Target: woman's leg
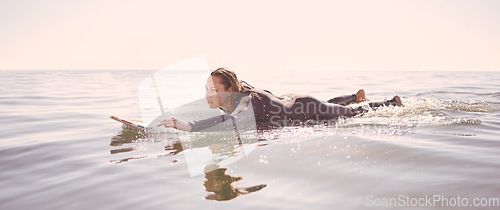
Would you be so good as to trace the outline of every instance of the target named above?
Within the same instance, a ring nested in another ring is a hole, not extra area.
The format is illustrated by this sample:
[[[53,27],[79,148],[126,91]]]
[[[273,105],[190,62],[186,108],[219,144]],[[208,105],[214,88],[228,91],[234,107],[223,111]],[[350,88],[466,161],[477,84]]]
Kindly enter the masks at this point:
[[[300,120],[302,121],[311,119],[316,120],[335,119],[339,117],[351,117],[363,113],[367,111],[361,106],[355,108],[331,103],[326,103],[319,100],[313,97],[309,96],[300,96],[292,94],[288,96],[294,101],[286,108],[285,112],[287,117],[292,120]],[[394,96],[394,98],[390,100],[383,102],[369,102],[370,107],[374,109],[381,106],[387,106],[391,105],[398,106],[402,106],[399,96]]]
[[[346,95],[333,98],[328,100],[327,102],[329,103],[341,105],[346,106],[350,104],[356,103],[356,94],[351,94],[353,95]]]
[[[393,99],[382,102],[370,102],[369,105],[372,109],[378,108],[379,107],[392,105],[395,106],[403,106],[403,105],[399,96],[397,96],[397,95],[393,97]]]
[[[345,106],[348,105],[362,102],[367,101],[364,90],[362,89],[360,89],[356,94],[348,95],[341,96],[333,98],[327,101],[329,103],[331,103]]]
[[[351,117],[366,111],[362,109],[362,107],[355,108],[331,103],[326,103],[315,98],[310,96],[300,96],[295,98],[295,100],[292,105],[287,108],[286,112],[288,117],[292,119],[303,120],[307,120],[311,119],[316,120],[328,120],[335,119],[342,116]]]

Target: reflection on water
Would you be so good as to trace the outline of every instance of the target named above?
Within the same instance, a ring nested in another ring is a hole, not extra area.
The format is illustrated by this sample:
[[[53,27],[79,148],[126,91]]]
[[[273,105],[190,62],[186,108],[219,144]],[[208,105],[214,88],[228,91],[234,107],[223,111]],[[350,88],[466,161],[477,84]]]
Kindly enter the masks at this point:
[[[146,132],[141,131],[124,125],[121,129],[124,129],[112,137],[111,141],[110,146],[115,147],[119,147],[124,145],[145,142],[149,141],[150,138]],[[156,157],[176,155],[183,151],[182,145],[178,139],[170,144],[163,147],[163,150],[168,152],[165,154],[160,154]],[[110,150],[110,154],[116,154],[133,152],[137,149],[137,145],[135,146],[131,146],[122,148],[112,149]],[[127,162],[131,160],[143,159],[149,157],[146,155],[141,155],[134,157],[128,157],[116,160],[110,160],[110,162],[115,163],[120,163]]]
[[[165,151],[169,151],[170,152],[165,155],[176,155],[181,152],[183,151],[182,146],[183,145],[179,142],[175,142],[171,145],[168,145],[164,147]]]
[[[140,139],[146,138],[148,136],[144,132],[138,131],[131,128],[127,126],[122,126],[123,130],[116,135],[112,137],[111,141],[110,146],[120,146],[124,144],[127,144],[135,142]]]
[[[267,186],[262,184],[249,187],[237,188],[232,185],[235,182],[242,180],[242,177],[234,177],[230,175],[226,174],[227,168],[218,168],[218,165],[208,165],[205,169],[205,179],[204,185],[207,192],[212,192],[205,197],[208,200],[225,201],[234,199],[238,196],[258,191]]]
[[[168,133],[160,134],[142,132],[127,126],[122,126],[123,130],[111,138],[110,146],[115,147],[131,144],[138,144],[152,140],[157,141],[164,139],[168,141],[160,141],[161,143],[168,142],[163,148],[167,153],[156,155],[156,157],[179,155],[183,151],[192,176],[198,175],[198,168],[203,169],[199,173],[205,175],[205,180],[203,184],[207,192],[211,193],[204,197],[208,200],[224,201],[231,200],[239,196],[258,191],[267,186],[266,184],[260,184],[248,187],[235,187],[232,183],[242,180],[242,177],[237,177],[226,174],[227,168],[220,167],[229,165],[240,159],[253,150],[255,146],[262,146],[266,144],[243,144],[241,138],[248,139],[248,135],[236,136],[236,142],[234,137],[235,133],[229,132],[202,133],[179,135]],[[135,151],[137,146],[129,146],[110,150],[110,154],[116,155],[122,153],[127,153]],[[132,160],[147,158],[147,154],[134,157],[128,157],[109,161],[115,163],[123,163]],[[176,163],[177,159],[172,162]]]

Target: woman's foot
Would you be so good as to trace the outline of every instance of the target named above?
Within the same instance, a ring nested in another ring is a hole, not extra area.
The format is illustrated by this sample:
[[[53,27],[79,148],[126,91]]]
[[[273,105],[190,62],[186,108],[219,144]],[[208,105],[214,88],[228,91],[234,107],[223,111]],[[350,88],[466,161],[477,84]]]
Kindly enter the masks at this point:
[[[364,90],[362,89],[360,89],[356,94],[356,103],[360,103],[366,101],[367,101]]]
[[[396,106],[403,106],[403,105],[399,96],[397,94],[396,97],[395,95],[391,101],[395,102],[396,104]]]

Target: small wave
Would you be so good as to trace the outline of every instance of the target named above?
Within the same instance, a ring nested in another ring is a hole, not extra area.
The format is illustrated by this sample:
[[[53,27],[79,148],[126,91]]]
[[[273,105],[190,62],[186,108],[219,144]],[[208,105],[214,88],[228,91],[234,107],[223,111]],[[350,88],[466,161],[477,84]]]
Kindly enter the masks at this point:
[[[454,119],[446,125],[477,125],[481,123],[482,122],[478,119],[472,118],[457,118],[459,119]]]
[[[443,101],[444,107],[447,109],[459,111],[474,112],[492,112],[493,108],[488,105],[491,104],[485,101],[465,101],[453,100],[451,101]]]

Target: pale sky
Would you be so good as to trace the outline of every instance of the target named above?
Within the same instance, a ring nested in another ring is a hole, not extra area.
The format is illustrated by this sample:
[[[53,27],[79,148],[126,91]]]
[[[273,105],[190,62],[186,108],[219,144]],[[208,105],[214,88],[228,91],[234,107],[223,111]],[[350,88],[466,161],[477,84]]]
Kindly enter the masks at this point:
[[[66,0],[0,0],[0,69],[59,70],[65,69],[94,70],[146,69],[155,70],[190,57],[205,54],[212,69],[223,65],[239,72],[253,72],[258,73],[298,71],[378,71],[382,70],[397,71],[500,71],[500,1],[492,0],[397,0],[379,1],[375,0],[357,1],[344,0],[306,1],[275,0],[257,1],[216,0],[212,1],[200,0],[173,1],[153,0],[138,1],[118,0],[111,1],[99,0],[70,1]]]

